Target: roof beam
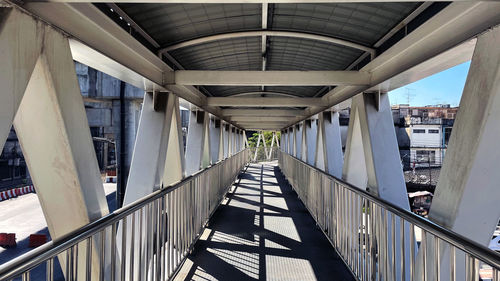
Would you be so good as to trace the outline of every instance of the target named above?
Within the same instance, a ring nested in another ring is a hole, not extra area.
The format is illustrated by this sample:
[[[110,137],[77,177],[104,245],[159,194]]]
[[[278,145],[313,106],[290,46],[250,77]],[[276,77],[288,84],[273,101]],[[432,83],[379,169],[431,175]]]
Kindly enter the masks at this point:
[[[258,31],[249,31],[225,33],[198,38],[176,44],[160,49],[159,52],[166,52],[181,48],[197,45],[220,40],[234,39],[235,38],[272,36],[279,37],[287,37],[305,39],[327,42],[328,43],[349,47],[371,53],[373,56],[375,53],[375,49],[353,42],[347,40],[321,35],[302,32],[279,31],[265,30]]]
[[[259,122],[257,123],[266,122],[282,122],[286,123],[290,121],[290,117],[282,117],[262,116],[254,116],[248,117],[250,116],[237,116],[233,117],[230,117],[230,120],[236,122],[236,123],[241,122]]]
[[[173,84],[182,85],[197,85],[244,86],[259,86],[263,85],[272,86],[309,86],[342,85],[350,85],[365,86],[370,84],[370,74],[366,72],[350,71],[230,71],[178,70],[174,74]]]
[[[301,116],[305,114],[304,110],[296,109],[223,109],[221,113],[224,116],[266,116],[275,117],[273,116],[294,117]]]
[[[206,99],[207,101],[207,106],[226,106],[249,107],[300,107],[317,106],[321,106],[323,102],[321,98],[286,98],[282,97],[278,98],[270,97],[248,98],[244,97],[210,97]]]

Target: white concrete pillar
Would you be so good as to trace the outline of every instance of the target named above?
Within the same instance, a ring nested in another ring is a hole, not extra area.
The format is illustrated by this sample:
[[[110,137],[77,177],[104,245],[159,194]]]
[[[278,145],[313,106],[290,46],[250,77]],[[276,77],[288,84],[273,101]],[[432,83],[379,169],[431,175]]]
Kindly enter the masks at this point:
[[[229,148],[230,143],[229,140],[230,125],[224,122],[223,127],[223,155],[224,159],[230,156]]]
[[[301,142],[301,152],[300,159],[305,162],[307,162],[307,143],[306,128],[307,124],[305,119],[304,121],[301,122],[302,131]]]
[[[306,159],[305,161],[309,164],[314,166],[315,164],[316,145],[317,131],[317,119],[310,119],[305,121],[305,125],[304,127],[305,133],[305,137],[306,143],[305,141],[306,149],[305,151],[306,155]]]
[[[190,111],[189,123],[185,156],[186,166],[186,174],[190,175],[206,167],[210,164],[210,139],[208,129],[209,131],[209,117],[208,112],[198,110]]]
[[[316,147],[314,165],[319,169],[323,171],[327,171],[327,164],[328,166],[327,160],[325,156],[326,150],[325,146],[324,121],[324,114],[323,112],[318,114],[318,123],[316,141]]]
[[[301,123],[295,125],[295,132],[296,130],[295,137],[295,145],[296,149],[295,154],[294,156],[300,159],[302,155],[302,139],[303,131],[302,133],[303,128],[303,124]]]
[[[246,135],[246,131],[243,131],[243,136],[244,148],[248,148],[249,147],[248,140]]]
[[[152,193],[162,185],[166,186],[182,178],[183,174],[182,147],[179,143],[178,128],[178,119],[180,119],[178,105],[178,98],[174,95],[170,93],[146,93],[144,98],[137,136],[134,148],[131,167],[124,200],[124,204],[129,204]],[[175,177],[165,177],[166,171],[176,169]],[[167,151],[176,152],[167,160]]]
[[[179,98],[170,93],[157,93],[145,93],[142,107],[137,136],[132,157],[131,167],[124,199],[124,205],[129,204],[152,193],[159,188],[167,186],[182,179],[184,175],[184,160],[182,134],[180,115]],[[142,264],[138,264],[138,259],[135,259],[134,268],[134,272],[138,272],[138,267],[148,268],[146,261],[142,259]],[[141,242],[144,256],[146,247],[145,241],[134,241],[137,250]],[[117,236],[117,245],[121,244],[121,233],[122,229],[120,223]],[[130,266],[130,257],[127,257],[126,265],[127,271]],[[129,222],[127,233],[133,231]],[[121,248],[117,247],[118,255],[120,258]],[[138,224],[136,231],[139,231]]]
[[[326,111],[319,114],[318,120],[316,160],[316,167],[317,167],[336,177],[340,178],[342,177],[343,157],[339,119],[338,113]]]
[[[345,162],[343,174],[345,180],[361,188],[366,188],[369,192],[402,208],[409,210],[409,205],[396,137],[394,127],[389,99],[387,93],[376,94],[364,93],[353,98],[346,149]],[[366,184],[356,182],[356,177],[362,178],[364,176],[360,173],[363,172],[362,166],[366,166]],[[364,162],[359,159],[364,157]],[[375,97],[380,94],[380,98]]]
[[[410,210],[403,174],[388,94],[362,93],[353,98],[347,139],[345,161],[343,169],[343,179],[350,183],[406,210]],[[388,237],[383,239],[395,240],[396,264],[389,263],[389,272],[393,272],[393,266],[396,273],[396,281],[401,275],[401,245],[408,249],[410,245],[409,225],[405,224],[405,245],[400,244],[400,222],[396,219],[395,238],[392,237],[391,224],[391,215],[381,217],[389,227],[387,232]],[[392,244],[383,246],[387,248],[389,260],[392,260]],[[409,261],[409,249],[404,258]],[[406,273],[406,278],[409,279],[409,269]]]
[[[108,208],[82,98],[68,41],[65,36],[52,28],[15,9],[2,8],[3,18],[0,30],[0,53],[2,74],[0,82],[2,86],[0,98],[0,136],[3,142],[13,121],[52,239],[55,241],[77,229],[108,214]],[[99,272],[99,250],[97,243],[92,247],[93,252],[91,279],[96,279]],[[83,267],[85,260],[83,253],[77,263]],[[64,257],[60,257],[59,261],[64,268],[66,262]],[[86,273],[82,272],[77,275],[83,280]],[[86,245],[82,244],[81,250],[84,254]]]
[[[289,153],[288,146],[289,143],[288,138],[288,129],[289,128],[285,129],[283,135],[282,133],[283,138],[282,142],[283,146],[283,150],[285,153]]]
[[[292,126],[288,128],[288,152],[290,155],[294,155],[295,153],[294,135],[295,133],[294,126]]]
[[[211,159],[211,163],[215,163],[222,159],[221,154],[222,156],[221,150],[220,152],[221,146],[222,135],[221,120],[216,118],[211,118],[210,125],[210,141],[211,149],[210,147]]]
[[[500,215],[500,206],[497,201],[500,196],[498,164],[500,157],[500,150],[496,148],[500,142],[500,49],[494,46],[500,46],[500,26],[487,31],[478,37],[460,104],[460,108],[457,115],[440,175],[429,214],[429,219],[480,244],[487,246],[498,223]],[[463,255],[458,255],[456,260],[457,264],[457,280],[465,280],[464,259]],[[449,248],[444,246],[441,250],[441,266],[449,266]],[[435,271],[429,270],[429,280],[436,280]],[[449,277],[443,275],[440,280],[449,280]]]

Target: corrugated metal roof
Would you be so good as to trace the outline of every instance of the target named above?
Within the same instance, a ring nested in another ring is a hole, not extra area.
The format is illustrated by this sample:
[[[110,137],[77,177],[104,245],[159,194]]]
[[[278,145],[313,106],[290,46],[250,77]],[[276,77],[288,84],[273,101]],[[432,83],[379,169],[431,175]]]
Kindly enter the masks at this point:
[[[275,30],[284,30],[303,31],[332,36],[371,46],[419,5],[421,3],[350,3],[328,4],[276,4],[274,7],[272,24],[271,28]]]
[[[313,40],[281,37],[271,37],[269,40],[269,51],[267,70],[343,70],[354,60],[362,54],[360,50]]]
[[[249,38],[240,38],[211,42],[175,50],[169,53],[187,69],[220,70],[261,70],[261,61],[262,61],[260,49],[261,41],[261,37],[251,37]]]
[[[261,5],[255,4],[179,4],[135,3],[133,4],[120,4],[119,6],[151,36],[161,45],[165,46],[191,39],[216,34],[238,31],[261,29]]]
[[[421,3],[390,3],[291,4],[270,4],[268,29],[273,30],[302,32],[323,35],[351,41],[370,47],[417,7]],[[218,34],[241,31],[260,30],[262,25],[261,4],[178,4],[137,3],[118,5],[153,38],[163,47],[193,39]],[[268,37],[267,48],[267,70],[343,70],[362,55],[362,51],[348,47],[307,39],[279,37]],[[186,69],[213,70],[262,70],[261,37],[248,37],[222,40],[173,50],[169,53]],[[302,96],[315,96],[323,87],[266,87],[266,91],[273,91]],[[213,87],[204,87],[214,96],[226,96],[246,92],[261,91],[260,87]]]

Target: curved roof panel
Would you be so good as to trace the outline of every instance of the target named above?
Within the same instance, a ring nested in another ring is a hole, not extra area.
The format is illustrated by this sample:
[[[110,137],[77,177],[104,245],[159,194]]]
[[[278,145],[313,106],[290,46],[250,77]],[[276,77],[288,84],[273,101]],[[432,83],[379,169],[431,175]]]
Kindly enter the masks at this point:
[[[255,4],[179,4],[135,3],[133,4],[119,4],[119,6],[151,36],[161,45],[165,46],[191,39],[216,34],[239,31],[261,29],[261,5]]]

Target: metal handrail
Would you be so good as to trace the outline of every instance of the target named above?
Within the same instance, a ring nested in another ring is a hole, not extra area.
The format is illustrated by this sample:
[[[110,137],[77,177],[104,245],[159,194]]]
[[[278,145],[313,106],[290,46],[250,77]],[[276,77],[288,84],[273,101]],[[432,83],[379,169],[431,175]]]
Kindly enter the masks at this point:
[[[103,229],[111,227],[124,220],[145,206],[154,202],[182,187],[215,168],[224,164],[230,160],[239,157],[243,166],[247,161],[248,150],[244,149],[230,157],[209,166],[193,174],[174,184],[156,191],[107,215],[80,228],[60,238],[56,241],[51,241],[39,247],[4,264],[0,265],[0,280],[9,280],[29,271],[46,261],[54,258],[75,245],[82,242],[103,231]]]
[[[279,164],[286,177],[290,177],[292,181],[297,177],[296,173],[288,171],[283,166],[283,157],[288,157],[292,160],[302,165],[319,174],[324,178],[329,180],[341,186],[350,192],[369,202],[373,203],[390,212],[394,215],[423,230],[424,233],[430,234],[444,241],[450,245],[479,260],[486,263],[494,268],[494,275],[500,270],[500,254],[493,251],[484,246],[457,233],[443,227],[431,221],[393,204],[383,199],[377,197],[344,181],[325,172],[287,153],[280,151],[280,157]],[[310,210],[306,200],[302,200],[306,206]],[[299,194],[299,198],[303,194]],[[296,185],[294,188],[298,188]],[[315,217],[317,221],[319,220]]]

